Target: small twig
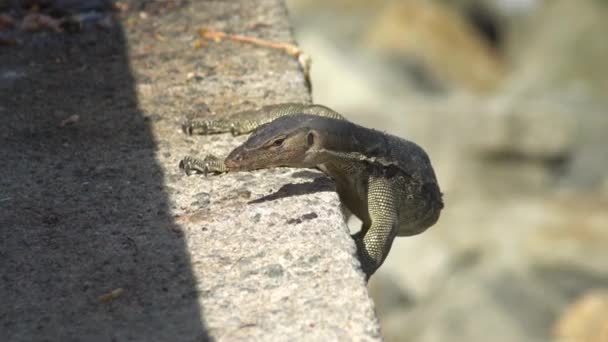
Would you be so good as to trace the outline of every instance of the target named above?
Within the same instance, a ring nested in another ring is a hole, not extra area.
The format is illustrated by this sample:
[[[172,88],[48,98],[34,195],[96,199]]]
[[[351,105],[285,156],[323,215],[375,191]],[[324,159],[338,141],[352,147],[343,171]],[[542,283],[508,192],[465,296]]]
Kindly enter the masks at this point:
[[[73,124],[78,122],[80,119],[79,115],[75,115],[72,115],[67,118],[63,120],[59,123],[59,127],[63,128],[64,127],[69,124]]]
[[[233,41],[242,42],[265,47],[282,50],[288,54],[293,56],[298,57],[302,54],[302,51],[296,46],[292,44],[286,43],[269,41],[254,37],[233,34],[229,34],[224,32],[214,30],[210,28],[201,28],[199,31],[199,35],[203,38],[213,40],[217,42],[221,41],[223,39],[228,39]]]
[[[124,289],[122,288],[117,288],[109,292],[98,297],[98,300],[102,303],[107,303],[118,298],[119,297],[124,293]]]
[[[231,34],[219,31],[206,27],[199,29],[199,34],[201,38],[213,40],[218,43],[223,39],[228,39],[236,42],[240,42],[275,49],[281,50],[288,54],[288,55],[296,57],[304,73],[308,87],[310,88],[310,74],[311,60],[309,56],[303,53],[303,51],[293,44],[280,42],[275,42],[253,37],[241,35]],[[197,49],[205,45],[202,41],[199,40],[192,45]]]

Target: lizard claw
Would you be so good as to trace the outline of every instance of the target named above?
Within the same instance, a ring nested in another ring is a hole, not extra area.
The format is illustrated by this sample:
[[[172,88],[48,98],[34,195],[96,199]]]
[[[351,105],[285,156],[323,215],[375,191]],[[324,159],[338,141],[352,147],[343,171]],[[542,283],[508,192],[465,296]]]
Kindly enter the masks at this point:
[[[182,126],[182,131],[187,135],[192,135],[193,131],[192,128],[191,123],[189,120],[183,122],[181,128]],[[180,168],[182,163],[180,161]]]
[[[205,121],[195,120],[186,120],[182,125],[182,130],[185,134],[189,135],[198,134],[203,135],[207,135],[209,132],[210,123],[206,120]]]
[[[231,124],[230,128],[230,132],[232,136],[237,136],[242,134],[237,130],[237,129],[234,124]]]
[[[187,174],[185,175],[189,176],[194,173],[193,172],[195,169],[192,164],[193,161],[191,157],[186,156],[186,157],[179,162],[179,168],[183,170]]]

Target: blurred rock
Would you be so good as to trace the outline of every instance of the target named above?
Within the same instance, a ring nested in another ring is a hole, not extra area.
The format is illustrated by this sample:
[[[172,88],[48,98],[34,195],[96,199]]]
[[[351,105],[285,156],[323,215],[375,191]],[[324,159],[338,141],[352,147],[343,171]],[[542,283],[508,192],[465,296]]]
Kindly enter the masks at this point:
[[[474,7],[483,8],[501,17],[511,17],[529,13],[537,9],[544,0],[439,0],[444,4],[452,7],[466,10]]]
[[[604,261],[608,259],[608,203],[608,197],[589,194],[565,193],[560,195],[546,198],[542,201],[537,201],[538,205],[527,204],[537,215],[536,223],[530,226],[519,242],[519,253],[524,260],[545,264],[568,264],[575,268],[586,269],[608,277],[608,264]]]
[[[608,341],[608,289],[591,291],[584,295],[568,307],[559,319],[554,328],[555,342],[603,342]]]
[[[515,279],[513,275],[503,275],[499,272],[486,273],[480,270],[475,271],[458,273],[438,284],[432,293],[421,301],[413,310],[402,310],[386,316],[380,315],[381,328],[386,341],[408,341],[431,342],[456,341],[483,341],[504,342],[542,340],[543,329],[529,322],[528,328],[523,324],[528,318],[545,320],[547,308],[540,297],[535,300],[522,301],[522,296],[531,299],[543,292],[537,285],[522,279]],[[497,293],[506,289],[510,289],[510,294]],[[517,309],[526,315],[518,317],[516,313]]]
[[[408,84],[404,84],[403,79],[390,68],[376,60],[371,59],[365,55],[357,55],[355,50],[342,48],[326,37],[320,34],[313,28],[302,28],[298,33],[298,42],[309,51],[313,51],[311,77],[312,88],[316,102],[323,103],[332,103],[332,108],[348,115],[352,120],[365,124],[366,119],[379,116],[387,116],[393,113],[379,112],[373,109],[402,100],[409,94],[415,94],[415,89]]]
[[[577,110],[559,100],[553,99],[530,101],[505,96],[494,99],[482,108],[483,112],[477,117],[478,125],[477,134],[473,136],[475,146],[484,156],[505,157],[517,157],[527,159],[550,160],[566,158],[575,148],[578,131],[576,114]]]
[[[447,204],[437,225],[420,236],[396,239],[388,259],[369,284],[386,341],[511,341],[534,342],[551,340],[565,308],[594,288],[608,288],[608,135],[608,84],[607,1],[513,0],[359,1],[342,12],[331,8],[343,0],[313,1],[302,18],[295,12],[299,42],[313,58],[312,77],[314,101],[333,107],[355,122],[389,132],[417,142],[429,152]],[[369,52],[370,45],[380,51],[381,59]],[[436,90],[432,97],[419,90]],[[360,46],[363,35],[368,45]],[[588,320],[579,313],[581,322]]]
[[[384,273],[370,279],[369,286],[369,290],[371,298],[379,298],[374,302],[375,308],[378,312],[389,313],[392,311],[405,308],[414,305],[412,296],[401,287],[397,279],[393,276]]]
[[[564,164],[560,169],[558,185],[575,190],[601,190],[608,181],[608,154],[605,149],[608,144],[608,114],[606,96],[608,89],[608,46],[602,43],[608,34],[608,23],[605,19],[608,14],[608,3],[594,0],[571,1],[569,0],[547,1],[511,31],[508,52],[513,64],[512,73],[506,80],[498,101],[503,103],[503,112],[520,113],[512,116],[520,118],[514,128],[511,122],[496,120],[485,127],[490,127],[485,146],[495,150],[525,152],[532,154],[552,152],[554,156],[560,150]],[[528,110],[532,103],[535,110]]]
[[[567,91],[550,91],[535,96],[507,93],[480,102],[477,109],[471,109],[471,127],[475,133],[465,138],[470,145],[470,151],[477,153],[484,165],[491,168],[493,164],[500,167],[507,172],[508,168],[537,165],[544,174],[541,186],[546,191],[550,189],[566,189],[578,191],[602,191],[602,185],[608,181],[608,154],[604,151],[608,143],[608,111],[600,99],[587,95],[577,98],[577,94]]]
[[[503,78],[505,73],[505,67],[496,52],[462,16],[441,5],[426,1],[390,2],[373,21],[365,38],[365,45],[385,56],[400,60],[404,63],[418,65],[422,73],[431,73],[427,78],[435,79],[446,87],[461,87],[478,92],[485,92],[495,89]]]
[[[521,13],[526,13],[534,10],[538,8],[544,0],[493,0],[496,7],[504,12],[504,13],[513,15]]]
[[[532,97],[544,92],[548,89],[576,91],[591,95],[598,100],[605,101],[605,95],[608,91],[608,44],[602,44],[608,34],[608,3],[604,1],[590,0],[573,1],[569,0],[547,1],[524,22],[514,29],[509,49],[509,53],[514,64],[514,73],[509,82],[507,89]]]
[[[571,299],[585,292],[590,284],[597,284],[601,286],[608,283],[608,279],[573,269],[558,267],[535,267],[518,270],[496,267],[489,261],[472,269],[455,272],[443,281],[435,284],[432,292],[420,299],[415,307],[391,311],[386,314],[380,313],[380,319],[383,335],[387,341],[413,341],[430,342],[453,341],[494,341],[498,342],[527,341],[545,341],[550,339],[553,322]]]

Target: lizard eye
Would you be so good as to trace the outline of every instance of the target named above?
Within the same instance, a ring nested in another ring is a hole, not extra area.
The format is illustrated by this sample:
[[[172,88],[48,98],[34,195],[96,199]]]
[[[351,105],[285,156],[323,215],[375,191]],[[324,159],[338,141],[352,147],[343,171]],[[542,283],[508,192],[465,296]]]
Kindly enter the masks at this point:
[[[308,146],[312,146],[314,144],[315,136],[314,138],[314,133],[310,132],[309,132],[307,136],[307,142]]]
[[[283,138],[278,139],[274,140],[273,144],[271,145],[276,146],[277,146],[277,147],[282,145],[285,139]]]

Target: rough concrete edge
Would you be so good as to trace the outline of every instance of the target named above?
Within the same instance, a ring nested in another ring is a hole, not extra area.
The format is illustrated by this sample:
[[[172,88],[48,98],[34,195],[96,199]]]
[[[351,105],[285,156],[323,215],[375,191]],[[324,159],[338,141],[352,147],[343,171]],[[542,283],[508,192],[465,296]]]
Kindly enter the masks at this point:
[[[210,204],[197,212],[174,211],[177,217],[189,217],[180,223],[189,249],[193,271],[198,281],[199,301],[211,336],[221,339],[240,340],[258,339],[265,340],[288,336],[299,339],[353,339],[374,340],[379,338],[379,325],[355,253],[354,245],[342,216],[338,197],[334,190],[307,194],[311,185],[304,185],[304,193],[263,202],[252,210],[248,199],[265,198],[290,186],[297,186],[321,175],[312,171],[304,171],[307,176],[301,177],[303,170],[264,170],[251,173],[231,174],[205,179],[198,177],[180,178],[175,169],[176,158],[189,150],[211,150],[218,154],[225,154],[243,141],[245,137],[234,139],[227,135],[186,139],[192,146],[172,147],[171,157],[164,157],[162,148],[157,151],[159,161],[169,177],[166,183],[178,191],[171,195],[178,208],[188,208],[196,196],[203,196]],[[302,69],[292,56],[285,56],[290,69],[280,76],[276,85],[286,88],[274,89],[275,95],[260,97],[260,105],[281,102],[310,102],[311,96]],[[288,27],[277,28],[284,41],[294,41],[289,23],[282,23]],[[274,1],[276,5],[282,7],[279,21],[288,21],[286,7],[282,1]],[[265,83],[252,77],[248,82],[255,84],[243,91],[255,89],[257,80],[261,89]],[[283,236],[295,223],[299,227],[291,236]],[[318,216],[313,220],[301,219],[311,212]],[[252,322],[256,324],[244,331],[237,328]],[[212,265],[207,262],[210,258],[219,259],[220,263]],[[174,136],[168,140],[184,140]],[[247,193],[246,199],[237,195]],[[272,298],[281,298],[275,304]],[[168,138],[161,133],[159,139]],[[254,51],[263,54],[269,53],[264,51]]]

